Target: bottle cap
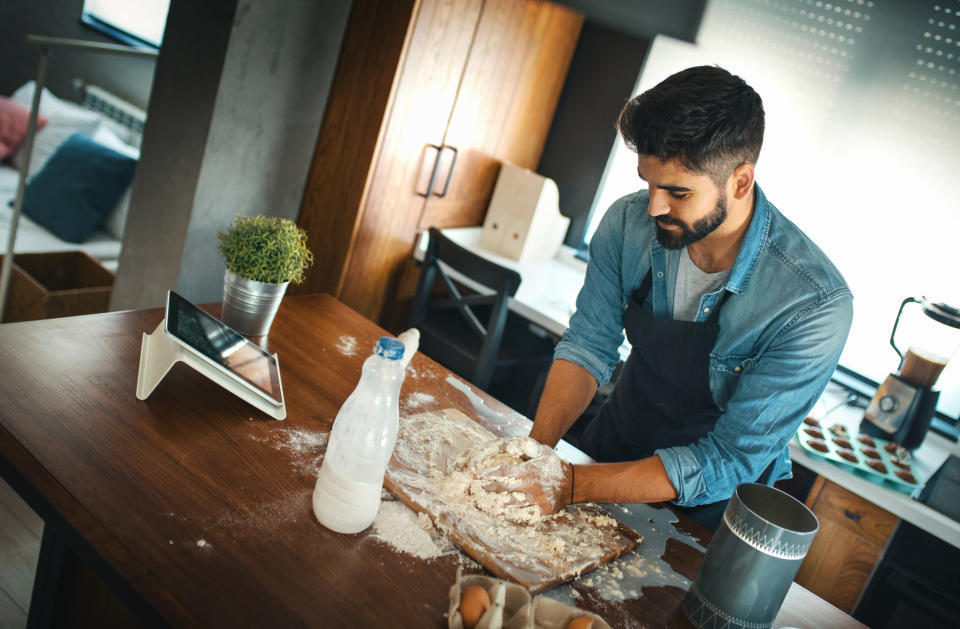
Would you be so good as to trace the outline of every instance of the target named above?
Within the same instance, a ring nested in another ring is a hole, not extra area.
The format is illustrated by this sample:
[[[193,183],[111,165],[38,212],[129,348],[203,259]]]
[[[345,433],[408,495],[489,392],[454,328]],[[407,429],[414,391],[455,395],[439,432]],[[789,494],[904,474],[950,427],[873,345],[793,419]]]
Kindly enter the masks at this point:
[[[399,340],[395,338],[385,336],[378,339],[375,350],[376,355],[389,360],[400,360],[404,354],[404,344]]]

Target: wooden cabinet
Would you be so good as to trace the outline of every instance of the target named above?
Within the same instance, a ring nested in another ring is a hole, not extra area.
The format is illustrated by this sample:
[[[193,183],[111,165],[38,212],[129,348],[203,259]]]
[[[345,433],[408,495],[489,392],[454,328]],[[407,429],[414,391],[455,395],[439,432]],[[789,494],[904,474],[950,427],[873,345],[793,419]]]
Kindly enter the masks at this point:
[[[855,494],[818,476],[805,503],[816,515],[820,524],[820,529],[796,577],[796,582],[849,614],[869,578],[899,520],[893,515]]]
[[[299,224],[306,229],[316,262],[305,283],[294,292],[329,292],[374,321],[402,320],[415,285],[411,256],[418,228],[480,225],[502,161],[508,161],[530,169],[537,166],[582,24],[582,15],[560,5],[534,0],[355,0],[300,211]]]

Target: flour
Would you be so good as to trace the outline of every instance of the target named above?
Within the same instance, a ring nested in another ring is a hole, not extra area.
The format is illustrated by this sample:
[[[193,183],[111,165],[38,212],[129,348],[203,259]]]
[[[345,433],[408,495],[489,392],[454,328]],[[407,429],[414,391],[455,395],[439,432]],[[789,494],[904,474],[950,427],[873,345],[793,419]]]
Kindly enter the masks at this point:
[[[427,405],[434,404],[436,401],[435,397],[429,394],[421,392],[414,392],[405,397],[401,404],[401,410],[406,413],[412,410],[418,410]]]
[[[471,389],[469,385],[461,381],[452,375],[448,375],[445,380],[449,385],[463,393],[473,407],[474,411],[489,428],[500,436],[513,438],[522,437],[528,435],[532,427],[532,423],[529,419],[517,412],[512,412],[505,414],[497,412],[485,404],[484,400]]]
[[[641,532],[645,542],[632,552],[605,565],[576,582],[574,586],[593,588],[602,599],[619,602],[643,596],[643,587],[673,586],[686,590],[690,585],[690,579],[676,572],[663,558],[668,540],[673,539],[704,552],[705,548],[693,537],[676,529],[673,524],[679,520],[668,508],[657,508],[644,504],[630,504],[617,507],[628,525]]]
[[[345,335],[339,337],[338,341],[337,348],[341,353],[347,356],[354,356],[357,352],[357,342],[356,337]]]
[[[329,432],[312,431],[300,428],[289,428],[284,425],[279,428],[273,429],[269,437],[254,433],[250,435],[251,439],[269,443],[278,451],[287,452],[291,457],[291,464],[295,470],[305,475],[315,478],[322,464],[329,435]]]
[[[247,539],[262,540],[265,533],[274,536],[287,536],[297,523],[310,517],[311,490],[307,487],[291,491],[279,497],[264,497],[249,509],[225,511],[203,524],[214,529],[230,528],[231,534]]]
[[[428,561],[456,551],[447,538],[436,531],[426,514],[418,514],[399,501],[387,501],[381,503],[379,511],[373,524],[372,536],[377,539],[386,543],[398,551]]]
[[[565,474],[560,460],[554,450],[528,437],[495,439],[463,452],[454,461],[454,471],[451,475],[452,482],[459,482],[458,473],[473,479],[467,487],[467,495],[473,499],[477,508],[494,517],[502,517],[512,522],[528,526],[539,522],[542,517],[540,505],[531,502],[527,495],[520,490],[529,479],[537,479],[550,500],[554,502],[565,480]]]
[[[498,463],[516,463],[521,466],[535,460],[533,465],[556,466],[561,469],[559,459],[552,461],[539,450],[540,446],[526,441],[495,440],[487,430],[460,413],[445,411],[400,417],[400,434],[387,475],[391,482],[431,515],[438,529],[459,545],[492,549],[511,577],[535,583],[547,581],[560,575],[577,574],[590,569],[605,556],[622,549],[625,536],[615,519],[607,520],[614,526],[596,526],[584,517],[589,514],[598,515],[602,513],[597,506],[576,505],[549,517],[535,512],[516,518],[527,522],[521,525],[497,513],[498,508],[512,505],[477,505],[485,495],[511,492],[486,492],[466,469],[473,464],[478,468],[489,467],[481,451],[496,457]],[[525,497],[515,507],[527,507]]]

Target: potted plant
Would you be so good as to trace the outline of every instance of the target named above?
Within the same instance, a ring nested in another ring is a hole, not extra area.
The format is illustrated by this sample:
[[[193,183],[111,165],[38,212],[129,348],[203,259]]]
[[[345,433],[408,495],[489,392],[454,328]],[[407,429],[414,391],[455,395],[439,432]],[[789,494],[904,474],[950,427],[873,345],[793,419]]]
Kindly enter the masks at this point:
[[[222,320],[240,333],[250,336],[261,336],[268,333],[273,319],[289,283],[302,283],[306,269],[313,263],[313,257],[306,244],[306,233],[289,219],[260,216],[237,216],[232,224],[218,233],[218,247],[226,266],[222,315]]]

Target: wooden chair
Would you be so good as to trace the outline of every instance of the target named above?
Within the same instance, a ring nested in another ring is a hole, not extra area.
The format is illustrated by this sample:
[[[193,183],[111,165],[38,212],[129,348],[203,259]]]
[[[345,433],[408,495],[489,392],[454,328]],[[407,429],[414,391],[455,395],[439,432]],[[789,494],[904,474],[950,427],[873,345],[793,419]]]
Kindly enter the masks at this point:
[[[508,299],[515,295],[521,280],[518,273],[479,256],[455,243],[435,228],[429,228],[429,240],[408,324],[421,330],[420,351],[482,389],[487,390],[496,370],[509,367],[549,366],[552,359],[553,344],[550,339],[535,335],[529,329],[529,322],[508,310]],[[488,288],[493,294],[468,294],[451,279],[441,263]],[[434,291],[437,279],[442,284],[444,291]]]

